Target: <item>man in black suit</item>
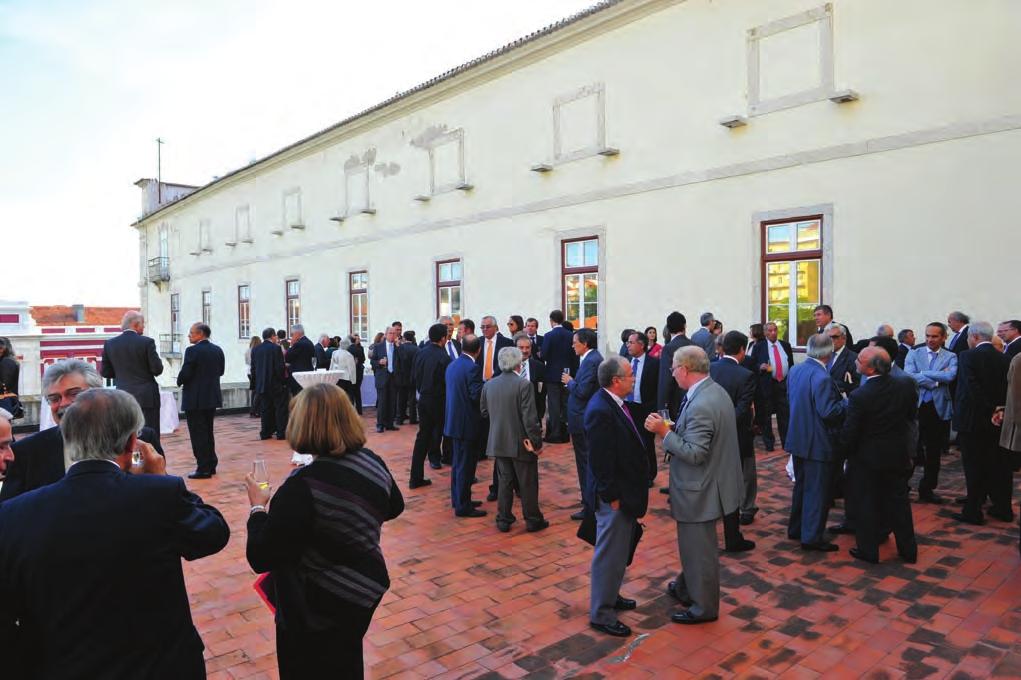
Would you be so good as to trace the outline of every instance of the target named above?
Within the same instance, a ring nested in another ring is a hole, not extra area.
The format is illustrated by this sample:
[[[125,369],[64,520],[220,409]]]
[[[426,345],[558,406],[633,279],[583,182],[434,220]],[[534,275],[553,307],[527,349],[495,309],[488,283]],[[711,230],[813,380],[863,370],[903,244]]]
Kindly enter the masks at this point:
[[[572,344],[574,352],[579,359],[579,365],[575,378],[566,373],[560,377],[568,392],[568,426],[574,451],[580,492],[584,491],[588,467],[589,445],[584,420],[585,410],[589,401],[599,389],[598,368],[603,359],[597,348],[597,337],[595,331],[587,328],[582,328],[574,333]],[[571,519],[580,520],[584,518],[584,509],[571,514]]]
[[[540,348],[545,366],[545,382],[547,390],[547,421],[544,441],[548,443],[564,443],[570,441],[567,429],[567,391],[561,380],[562,374],[572,366],[575,355],[572,346],[572,333],[562,326],[564,315],[561,310],[552,310],[549,316],[551,330],[544,335]]]
[[[764,339],[756,342],[752,347],[751,356],[756,365],[759,377],[755,405],[755,417],[766,451],[770,452],[774,451],[775,445],[772,417],[775,413],[781,448],[786,440],[790,412],[787,389],[787,377],[794,364],[793,350],[788,342],[778,337],[778,325],[774,322],[767,322],[764,326]]]
[[[412,489],[431,484],[431,480],[424,478],[424,465],[427,455],[432,469],[439,469],[441,465],[441,440],[445,418],[445,371],[451,360],[443,348],[447,338],[447,327],[442,323],[436,323],[428,329],[428,343],[415,354],[412,367],[413,389],[417,389],[419,394],[418,406],[419,426],[413,449],[409,485]]]
[[[135,399],[123,392],[96,389],[83,392],[67,410],[61,423],[70,466],[64,479],[0,504],[0,630],[11,631],[19,620],[17,643],[6,648],[4,667],[22,664],[30,677],[133,678],[176,678],[188,680],[206,678],[202,643],[191,618],[181,559],[193,560],[219,552],[229,540],[229,527],[219,512],[188,491],[180,478],[165,475],[165,460],[135,436],[145,421]],[[50,577],[56,564],[74,570],[67,578]],[[129,587],[126,583],[141,577],[149,587]],[[136,447],[141,450],[141,466],[131,466]]]
[[[1013,472],[1009,455],[999,447],[1000,429],[992,424],[992,416],[996,407],[1005,404],[1007,389],[1007,373],[1010,360],[992,345],[993,330],[991,324],[978,320],[970,325],[968,339],[971,349],[958,355],[957,386],[953,419],[954,429],[958,432],[967,491],[967,496],[962,512],[952,515],[956,520],[972,524],[984,524],[982,505],[987,495],[993,503],[988,515],[1003,521],[1013,521],[1012,501]]]
[[[827,369],[839,392],[844,396],[857,388],[860,379],[856,368],[857,354],[849,348],[847,343],[848,333],[846,326],[836,322],[832,322],[823,329],[833,342],[834,350],[828,364]]]
[[[402,342],[396,350],[399,355],[397,377],[398,398],[397,403],[397,425],[404,424],[406,419],[413,425],[419,424],[419,416],[415,384],[412,374],[415,358],[419,348],[415,340],[415,332],[410,330],[404,333]]]
[[[543,335],[538,334],[539,323],[537,319],[530,317],[525,321],[525,332],[530,341],[532,348],[531,357],[541,362],[544,361],[542,354]]]
[[[330,355],[328,351],[330,340],[329,335],[324,333],[319,336],[319,340],[314,346],[316,362],[315,369],[330,369]]]
[[[890,529],[894,534],[899,554],[905,562],[916,563],[917,548],[907,486],[913,470],[912,458],[914,447],[912,428],[917,416],[917,394],[913,379],[890,375],[892,362],[886,350],[875,346],[863,350],[857,357],[858,368],[865,382],[849,396],[844,424],[838,442],[850,465],[848,474],[855,505],[855,529],[857,546],[849,551],[854,558],[878,564],[878,547],[881,535]]]
[[[295,372],[307,372],[313,370],[312,362],[315,355],[315,347],[310,339],[305,336],[304,328],[300,323],[291,327],[290,346],[286,349],[285,357],[288,373],[288,383],[292,396],[297,394],[302,389],[299,383],[292,377]]]
[[[660,370],[656,403],[656,410],[668,409],[671,418],[675,419],[683,393],[672,376],[671,367],[674,355],[677,349],[692,344],[689,338],[685,335],[686,319],[682,313],[675,311],[668,315],[666,322],[667,328],[671,335],[671,340],[664,347],[661,353]]]
[[[219,378],[224,374],[225,366],[224,354],[220,348],[209,341],[211,330],[205,323],[195,323],[190,328],[189,341],[193,344],[186,349],[183,363],[177,378],[177,384],[182,387],[182,408],[186,414],[191,444],[197,465],[196,470],[187,476],[192,479],[207,479],[215,475],[218,461],[215,448],[214,421],[216,409],[222,407],[222,397]]]
[[[946,348],[958,355],[969,349],[969,329],[970,317],[966,314],[960,311],[954,311],[948,314],[947,323],[952,333]]]
[[[0,491],[0,502],[57,481],[65,475],[64,441],[59,427],[51,427],[14,442],[11,448],[15,460],[8,462],[5,481]],[[103,380],[92,364],[76,359],[65,359],[47,367],[42,380],[42,394],[54,422],[59,425],[66,411],[79,395],[89,390],[103,387]],[[152,445],[160,456],[164,453],[151,428],[143,427],[139,435],[140,440]]]
[[[158,443],[160,424],[160,390],[155,378],[163,373],[163,364],[156,351],[155,340],[141,335],[144,331],[144,317],[139,311],[129,311],[124,315],[121,326],[123,331],[120,335],[106,341],[103,348],[101,364],[101,377],[114,380],[115,387],[134,396],[142,410],[146,426],[152,429]]]
[[[521,351],[523,359],[520,371],[520,375],[531,383],[534,391],[533,395],[536,407],[536,414],[539,421],[540,431],[543,417],[545,413],[546,403],[545,369],[542,363],[531,356],[533,345],[531,341],[524,332],[519,332],[513,339],[516,347]]]
[[[356,379],[353,392],[355,398],[354,405],[358,414],[362,415],[363,411],[362,396],[361,391],[364,378],[365,365],[365,352],[360,338],[356,333],[348,337],[351,343],[347,351],[352,354],[355,360],[356,372]]]
[[[897,355],[894,359],[894,363],[901,369],[904,369],[907,356],[915,347],[916,343],[915,335],[912,329],[903,329],[897,333],[898,349]]]
[[[645,333],[635,330],[630,335],[627,342],[628,354],[626,358],[630,363],[635,382],[634,391],[625,398],[636,423],[644,423],[648,415],[655,411],[660,371],[660,359],[650,356],[647,352],[649,341]],[[650,487],[657,472],[657,460],[655,448],[655,434],[642,428],[638,429],[645,442],[649,458]]]
[[[387,430],[395,431],[399,428],[395,424],[397,400],[397,381],[396,374],[399,368],[399,355],[397,351],[397,331],[394,326],[390,326],[386,329],[384,339],[370,347],[370,363],[373,373],[377,396],[376,410],[377,414],[376,432],[381,433]]]
[[[1008,359],[1013,359],[1017,354],[1021,353],[1021,320],[1015,320],[1002,321],[998,326],[997,334],[1004,344],[1004,348],[1003,352]]]
[[[757,474],[753,439],[753,408],[758,382],[756,375],[743,365],[749,338],[739,331],[729,331],[723,338],[724,355],[719,361],[710,363],[710,377],[726,391],[734,404],[743,486],[742,500],[738,510],[724,517],[725,552],[741,552],[754,548],[754,543],[744,539],[739,530],[738,524],[751,524],[758,509],[755,503],[757,495]]]
[[[272,327],[262,330],[263,343],[252,349],[251,356],[252,373],[255,383],[255,392],[259,395],[261,408],[261,420],[260,439],[264,440],[270,438],[275,433],[278,440],[285,440],[289,409],[290,396],[288,390],[283,354],[279,345],[278,335]]]
[[[446,330],[446,335],[441,346],[451,361],[455,360],[460,356],[461,350],[461,343],[454,337],[455,331],[455,327],[454,320],[449,316],[441,316],[436,322],[445,326]]]

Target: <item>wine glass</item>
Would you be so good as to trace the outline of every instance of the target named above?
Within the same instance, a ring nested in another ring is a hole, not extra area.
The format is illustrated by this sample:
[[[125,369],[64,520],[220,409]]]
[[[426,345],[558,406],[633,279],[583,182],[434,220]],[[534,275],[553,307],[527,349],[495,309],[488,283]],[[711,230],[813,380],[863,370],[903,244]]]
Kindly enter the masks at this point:
[[[312,370],[315,371],[317,367],[317,359],[314,355],[311,360]]]
[[[659,415],[667,425],[671,429],[674,424],[670,417],[670,413],[669,409],[660,409],[658,412]]]
[[[253,477],[257,485],[262,489],[268,489],[270,485],[267,468],[264,460],[261,457],[254,460],[252,466],[252,471]]]

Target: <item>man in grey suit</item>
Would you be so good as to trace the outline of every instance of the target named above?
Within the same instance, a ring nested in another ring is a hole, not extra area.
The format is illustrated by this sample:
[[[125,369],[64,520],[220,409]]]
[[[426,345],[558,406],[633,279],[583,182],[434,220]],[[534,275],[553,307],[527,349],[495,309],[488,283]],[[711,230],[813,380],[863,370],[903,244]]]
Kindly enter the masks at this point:
[[[719,614],[720,582],[716,524],[722,516],[736,511],[742,499],[743,487],[735,409],[729,394],[709,376],[709,358],[701,347],[690,346],[679,349],[672,358],[672,377],[685,392],[673,432],[657,413],[650,414],[645,423],[645,428],[663,437],[663,447],[669,460],[671,513],[677,524],[677,538],[682,570],[676,581],[668,584],[668,593],[689,607],[671,615],[674,623],[693,624],[716,620]]]
[[[700,317],[700,328],[690,338],[691,343],[702,348],[706,352],[707,356],[712,357],[716,356],[715,347],[715,336],[711,331],[715,318],[713,312],[704,312]]]
[[[541,430],[536,412],[534,393],[531,382],[518,375],[523,358],[521,351],[515,347],[503,347],[497,355],[500,373],[484,384],[480,404],[482,417],[489,419],[487,451],[495,460],[498,470],[498,504],[496,523],[500,532],[508,532],[515,519],[512,513],[514,493],[513,487],[516,478],[527,531],[534,532],[549,527],[538,505],[538,452],[541,448]]]
[[[160,392],[154,376],[162,375],[164,366],[156,351],[155,340],[141,335],[144,331],[144,317],[139,311],[128,311],[122,319],[122,334],[106,341],[103,346],[101,372],[102,377],[114,380],[115,387],[134,396],[142,410],[145,426],[151,428],[154,433],[154,446],[159,446],[160,416]]]

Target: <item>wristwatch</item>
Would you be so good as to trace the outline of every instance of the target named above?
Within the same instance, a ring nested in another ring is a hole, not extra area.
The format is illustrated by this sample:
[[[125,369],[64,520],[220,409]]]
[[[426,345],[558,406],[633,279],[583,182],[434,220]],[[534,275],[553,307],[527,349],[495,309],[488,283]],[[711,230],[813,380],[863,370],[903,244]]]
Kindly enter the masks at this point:
[[[250,516],[258,512],[268,512],[265,506],[261,504],[255,504],[250,509]]]

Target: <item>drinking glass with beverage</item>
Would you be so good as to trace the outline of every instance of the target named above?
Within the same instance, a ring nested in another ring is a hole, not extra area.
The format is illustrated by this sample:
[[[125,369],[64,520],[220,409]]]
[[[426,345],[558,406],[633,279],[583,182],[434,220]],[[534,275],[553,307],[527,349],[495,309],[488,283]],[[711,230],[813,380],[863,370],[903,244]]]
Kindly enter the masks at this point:
[[[257,485],[262,489],[268,489],[270,486],[267,468],[264,460],[260,457],[255,459],[252,465],[252,475]]]

